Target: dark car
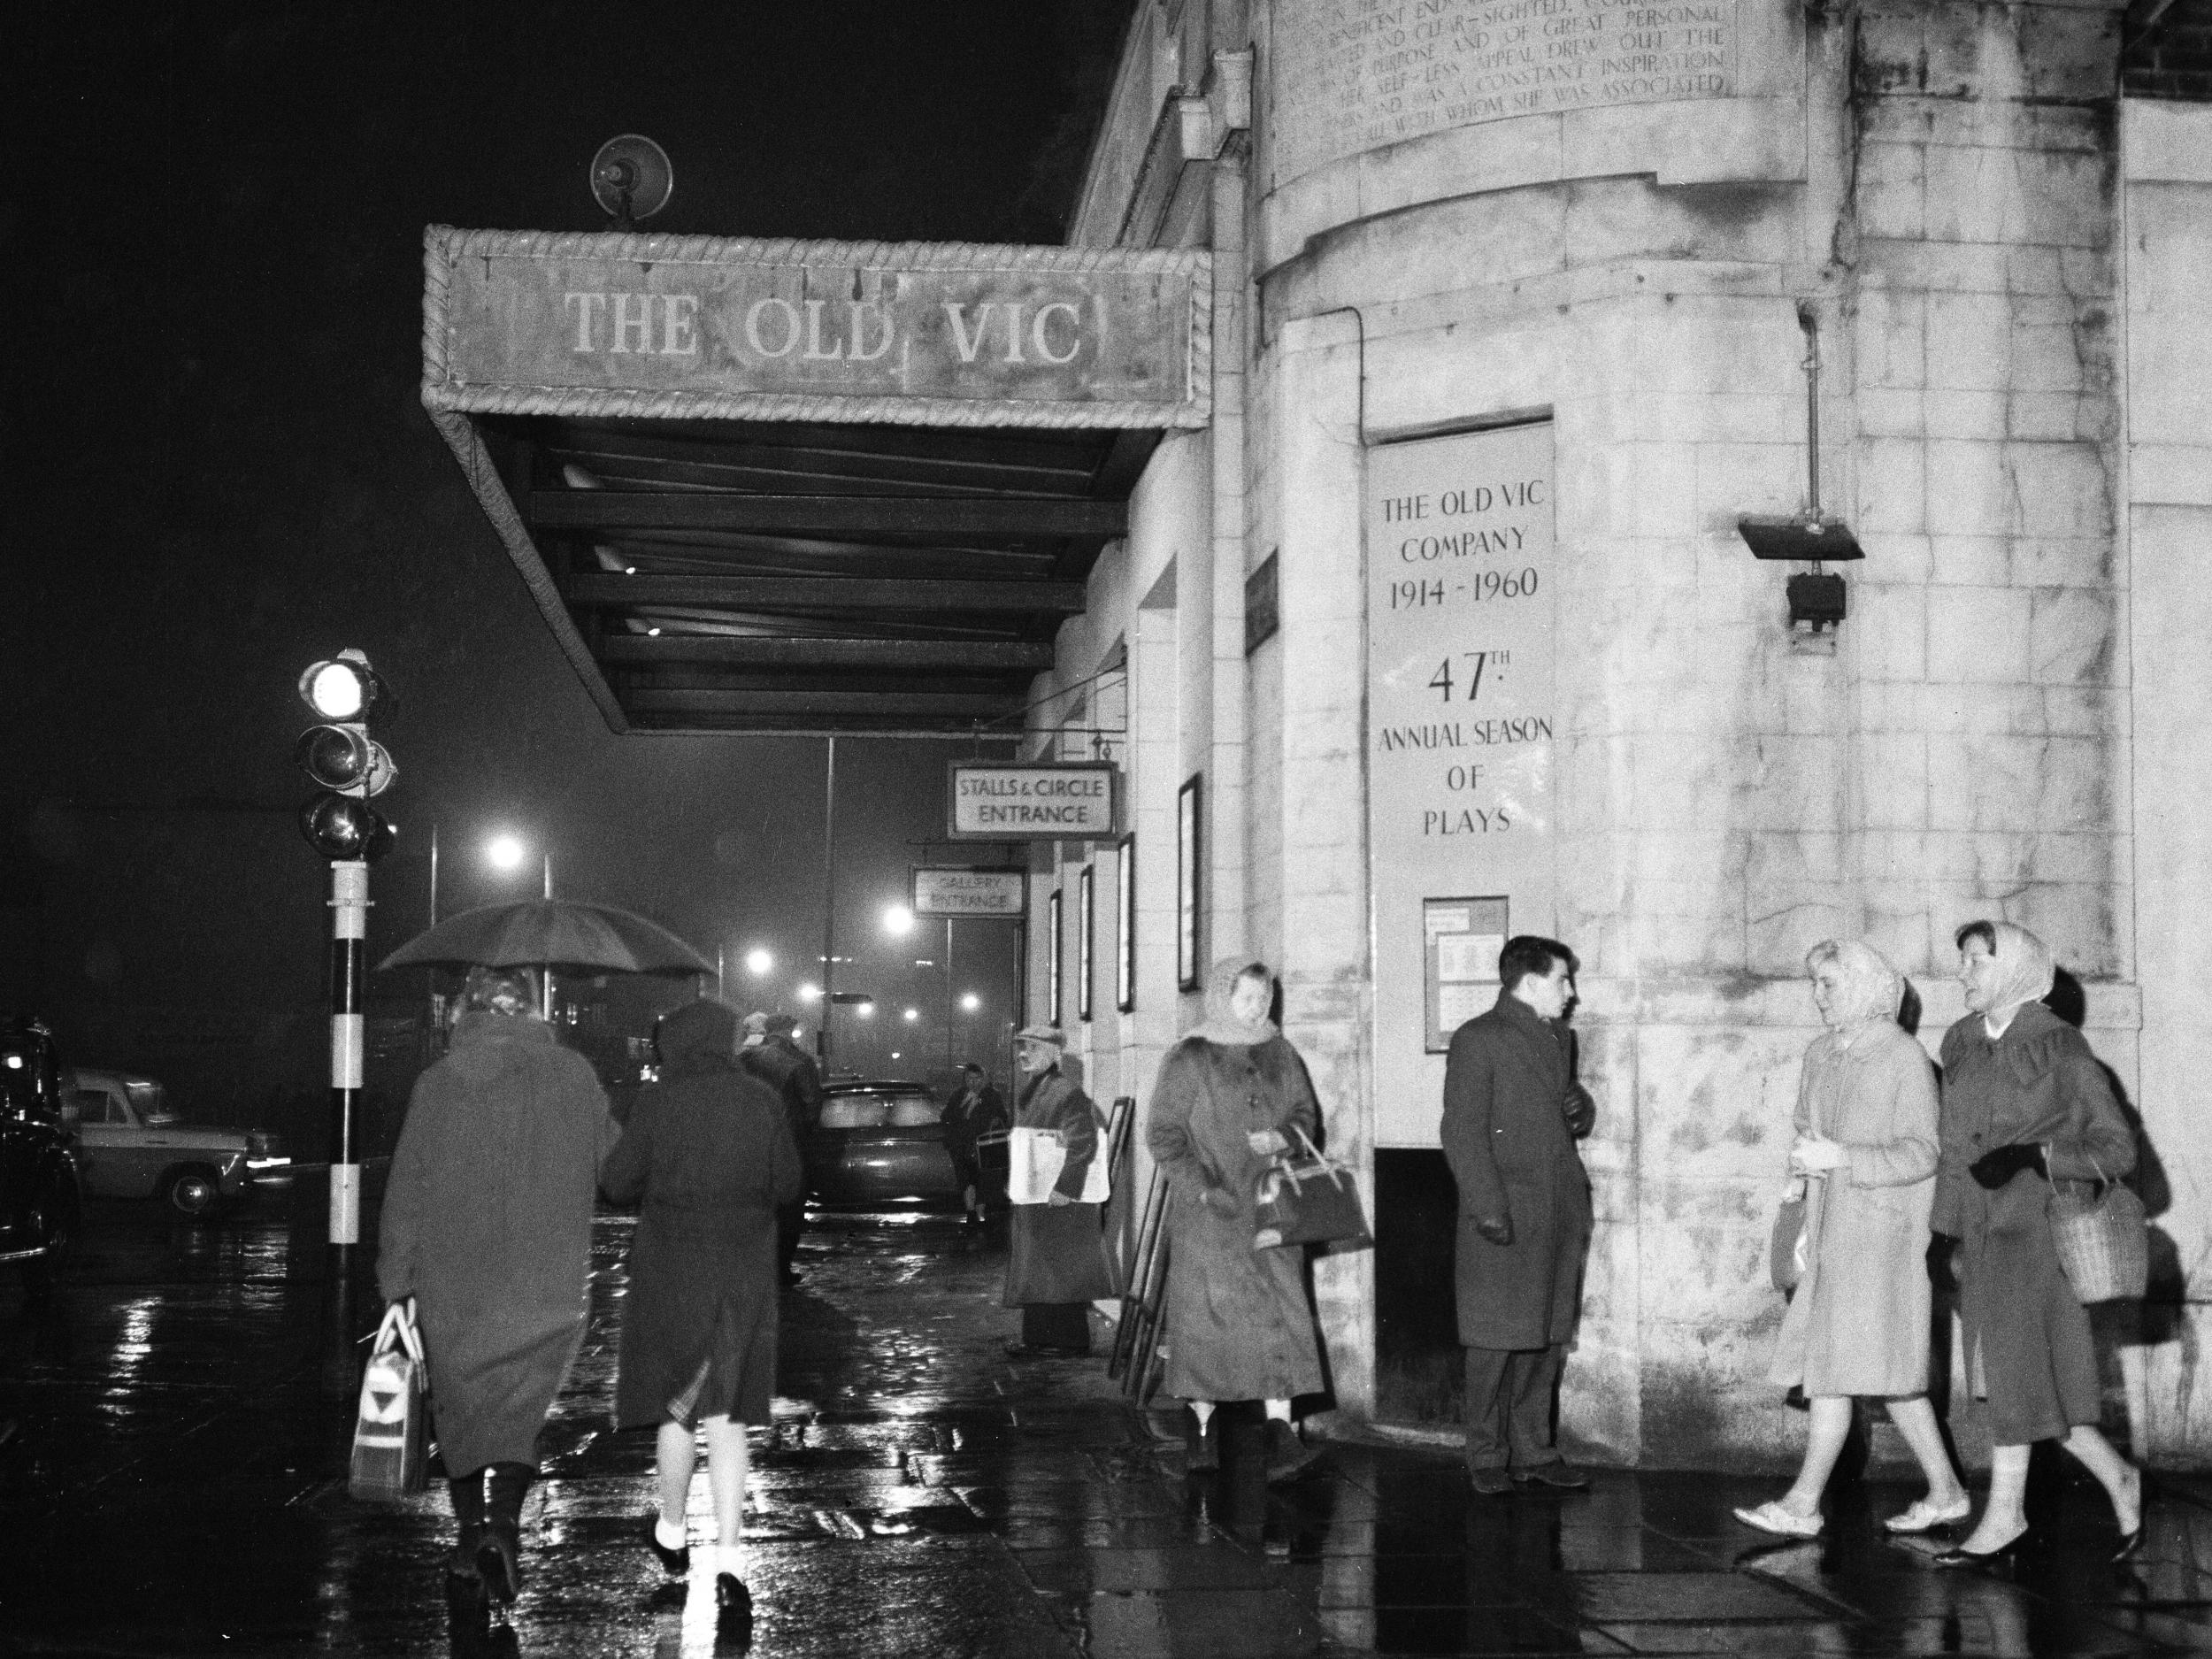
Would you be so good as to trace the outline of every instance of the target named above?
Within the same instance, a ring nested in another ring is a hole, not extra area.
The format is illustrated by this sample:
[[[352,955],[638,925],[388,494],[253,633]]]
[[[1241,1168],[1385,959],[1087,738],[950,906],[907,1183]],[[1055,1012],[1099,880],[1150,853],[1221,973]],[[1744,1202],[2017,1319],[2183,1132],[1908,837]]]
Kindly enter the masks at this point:
[[[67,1254],[81,1219],[81,1187],[73,1133],[62,1110],[62,1066],[50,1031],[36,1018],[0,1015],[0,1263],[19,1263],[36,1288]]]
[[[925,1086],[907,1081],[832,1079],[824,1085],[824,1103],[802,1149],[810,1194],[818,1202],[831,1208],[939,1207],[961,1209],[964,1192],[944,1141],[943,1104]],[[1007,1155],[1002,1143],[981,1148],[987,1192],[1002,1199]]]

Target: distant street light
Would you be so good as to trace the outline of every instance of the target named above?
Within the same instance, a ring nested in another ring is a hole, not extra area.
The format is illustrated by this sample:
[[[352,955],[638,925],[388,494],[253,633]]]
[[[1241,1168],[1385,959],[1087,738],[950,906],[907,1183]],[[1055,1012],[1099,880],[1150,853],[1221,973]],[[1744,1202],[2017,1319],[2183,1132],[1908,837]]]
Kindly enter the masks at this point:
[[[812,1003],[818,1001],[822,995],[821,987],[813,983],[809,982],[801,985],[795,994],[801,1002]]]
[[[920,1017],[920,1011],[918,1008],[909,1007],[904,1010],[902,1018],[910,1024],[918,1021]]]
[[[745,960],[748,971],[756,977],[763,976],[771,972],[774,965],[773,955],[765,949],[757,947],[748,952]]]
[[[512,833],[500,833],[486,843],[483,851],[487,862],[503,873],[514,871],[526,861],[530,850],[525,842]],[[553,895],[549,851],[541,854],[542,879],[542,897],[550,900]]]
[[[960,1006],[964,1012],[972,1013],[980,1008],[980,998],[976,993],[970,992],[963,995],[960,1000]]]
[[[914,913],[907,905],[895,904],[886,908],[882,916],[882,926],[887,933],[895,937],[902,937],[910,933],[915,924]]]

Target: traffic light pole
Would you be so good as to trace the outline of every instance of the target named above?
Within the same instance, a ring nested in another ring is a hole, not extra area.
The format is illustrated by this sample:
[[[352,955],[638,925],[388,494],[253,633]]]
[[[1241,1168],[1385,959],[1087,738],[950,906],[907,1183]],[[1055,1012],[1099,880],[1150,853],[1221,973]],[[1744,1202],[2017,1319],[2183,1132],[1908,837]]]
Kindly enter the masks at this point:
[[[365,1024],[361,1003],[369,887],[369,866],[365,861],[334,860],[331,863],[333,933],[330,959],[331,1085],[334,1139],[330,1169],[329,1242],[339,1248],[338,1264],[342,1277],[350,1267],[350,1248],[358,1241],[361,1167],[355,1147],[356,1110],[364,1079]]]

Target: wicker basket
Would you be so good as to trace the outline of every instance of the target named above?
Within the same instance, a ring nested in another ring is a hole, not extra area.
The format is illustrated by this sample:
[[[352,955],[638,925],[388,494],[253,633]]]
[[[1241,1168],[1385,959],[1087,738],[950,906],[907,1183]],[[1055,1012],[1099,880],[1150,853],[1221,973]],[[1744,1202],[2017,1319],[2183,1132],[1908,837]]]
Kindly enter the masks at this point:
[[[2142,1297],[2147,1287],[2148,1266],[2147,1214],[2139,1197],[2124,1184],[2103,1178],[2101,1167],[2098,1181],[2054,1181],[2047,1208],[2060,1261],[2078,1300],[2085,1304]]]

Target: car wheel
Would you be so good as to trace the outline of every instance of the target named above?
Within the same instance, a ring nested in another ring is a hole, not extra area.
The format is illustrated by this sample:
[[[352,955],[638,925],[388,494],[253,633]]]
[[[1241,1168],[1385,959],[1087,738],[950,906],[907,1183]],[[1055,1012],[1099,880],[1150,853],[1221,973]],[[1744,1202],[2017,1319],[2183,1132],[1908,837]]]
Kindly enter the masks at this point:
[[[171,1176],[164,1190],[165,1200],[174,1211],[190,1219],[203,1219],[213,1215],[221,1205],[222,1196],[219,1178],[211,1170],[195,1167],[179,1171]]]

